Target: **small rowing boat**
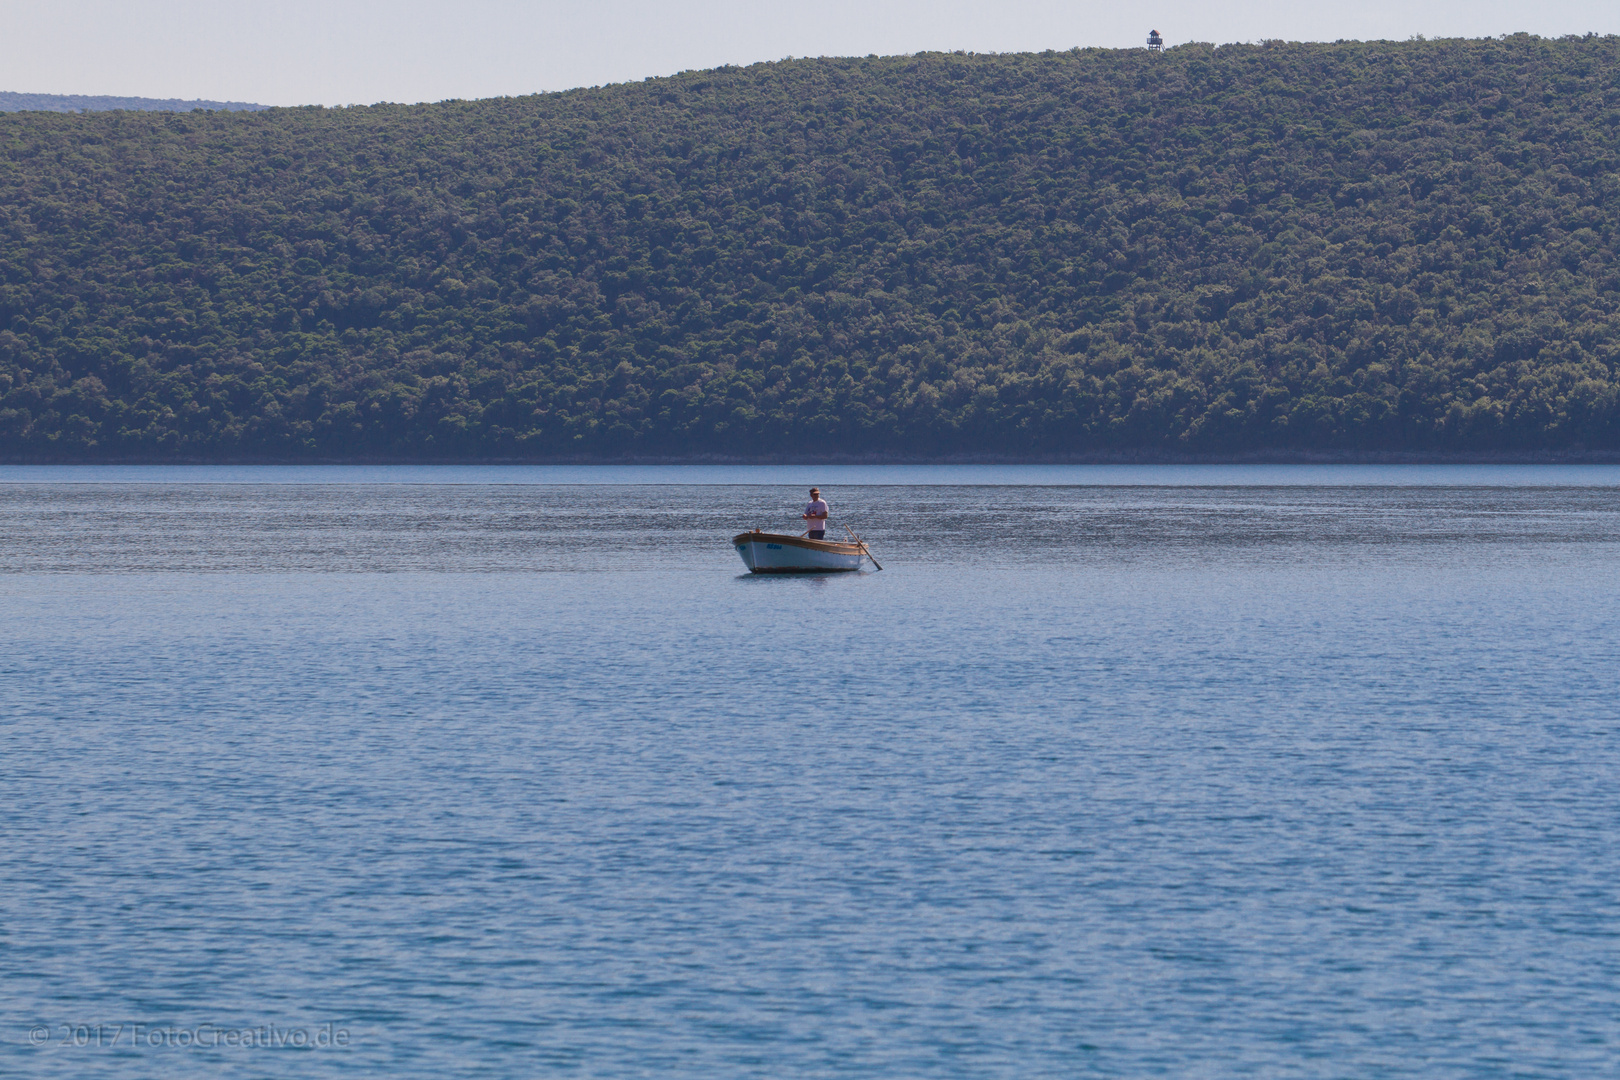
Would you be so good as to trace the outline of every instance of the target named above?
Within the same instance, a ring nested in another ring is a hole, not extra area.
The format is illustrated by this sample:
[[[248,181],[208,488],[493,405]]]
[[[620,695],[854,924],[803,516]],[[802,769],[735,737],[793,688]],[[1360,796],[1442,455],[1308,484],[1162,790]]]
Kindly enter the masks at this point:
[[[752,573],[821,573],[859,570],[864,553],[862,544],[810,539],[805,537],[766,533],[756,530],[736,535],[732,542],[744,562]]]

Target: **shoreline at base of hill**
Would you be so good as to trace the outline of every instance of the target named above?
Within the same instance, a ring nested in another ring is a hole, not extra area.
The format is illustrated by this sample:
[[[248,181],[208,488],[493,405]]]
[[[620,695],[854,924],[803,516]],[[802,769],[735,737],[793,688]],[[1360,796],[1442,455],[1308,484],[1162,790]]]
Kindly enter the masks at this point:
[[[1038,455],[985,454],[925,455],[898,453],[849,454],[663,455],[648,454],[511,457],[478,457],[379,455],[346,457],[269,455],[52,457],[29,455],[16,457],[0,455],[0,466],[35,465],[188,465],[362,466],[385,465],[614,465],[1202,465],[1450,465],[1537,465],[1620,464],[1620,450],[1582,450],[1510,451],[1506,452],[1322,450],[1274,450],[1225,453],[1176,453],[1146,450],[1130,450]]]

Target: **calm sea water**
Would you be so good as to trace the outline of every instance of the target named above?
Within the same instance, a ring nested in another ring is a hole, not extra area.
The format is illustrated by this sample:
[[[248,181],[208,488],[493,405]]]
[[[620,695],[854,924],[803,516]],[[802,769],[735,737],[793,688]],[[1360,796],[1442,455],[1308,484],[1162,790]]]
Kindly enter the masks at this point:
[[[0,1073],[47,1077],[1597,1077],[1620,1067],[1620,468],[845,469],[0,469]],[[868,539],[884,571],[807,580],[748,577],[726,539],[737,530],[793,523],[809,481]],[[329,1030],[348,1045],[292,1048]]]

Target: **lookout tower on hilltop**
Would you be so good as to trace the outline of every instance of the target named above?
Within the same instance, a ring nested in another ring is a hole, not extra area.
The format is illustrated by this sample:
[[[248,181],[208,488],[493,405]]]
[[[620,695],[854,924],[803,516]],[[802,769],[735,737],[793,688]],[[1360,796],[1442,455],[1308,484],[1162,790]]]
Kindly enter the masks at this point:
[[[1154,52],[1163,52],[1163,39],[1158,31],[1155,29],[1151,30],[1147,38],[1147,50]]]

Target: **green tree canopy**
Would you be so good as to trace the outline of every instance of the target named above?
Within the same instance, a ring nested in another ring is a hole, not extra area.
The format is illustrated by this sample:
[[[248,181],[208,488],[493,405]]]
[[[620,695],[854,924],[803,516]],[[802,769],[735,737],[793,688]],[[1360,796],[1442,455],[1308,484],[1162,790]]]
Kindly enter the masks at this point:
[[[1620,446],[1620,38],[1494,40],[1270,45],[785,61],[535,97],[368,108],[0,115],[0,454],[9,460],[460,459],[802,454],[1047,456],[1114,450],[1221,453],[1291,449],[1516,451]]]

